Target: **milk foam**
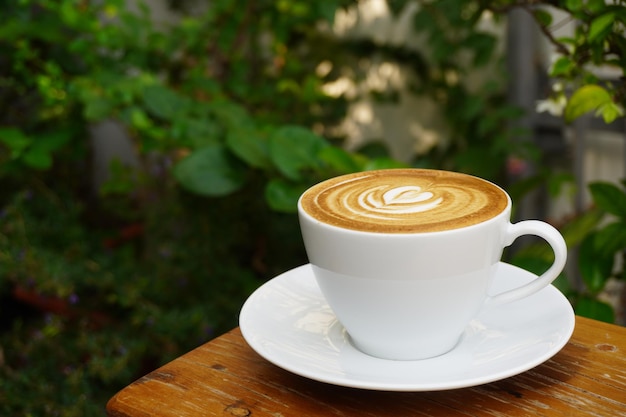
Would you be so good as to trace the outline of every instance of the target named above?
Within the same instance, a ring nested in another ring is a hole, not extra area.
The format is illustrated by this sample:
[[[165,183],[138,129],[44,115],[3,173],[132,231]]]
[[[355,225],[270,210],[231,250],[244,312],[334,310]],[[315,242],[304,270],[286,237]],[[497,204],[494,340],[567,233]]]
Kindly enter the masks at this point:
[[[418,186],[402,186],[391,188],[387,192],[385,187],[377,187],[370,189],[364,191],[358,195],[358,207],[363,210],[362,215],[369,216],[374,213],[397,214],[405,214],[423,212],[437,207],[444,200],[441,198],[434,198],[433,192],[424,191]],[[384,192],[380,196],[380,191]]]
[[[503,211],[508,203],[508,197],[500,188],[482,179],[462,174],[443,171],[415,169],[401,169],[364,172],[330,179],[311,188],[303,196],[301,203],[306,212],[322,222],[341,227],[358,230],[381,232],[425,232],[447,230],[466,226],[488,220]]]

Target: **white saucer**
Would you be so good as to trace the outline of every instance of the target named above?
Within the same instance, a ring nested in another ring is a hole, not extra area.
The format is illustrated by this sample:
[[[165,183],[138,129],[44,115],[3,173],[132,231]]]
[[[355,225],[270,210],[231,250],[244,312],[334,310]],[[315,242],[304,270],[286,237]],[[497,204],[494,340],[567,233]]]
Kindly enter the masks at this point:
[[[267,360],[286,370],[311,379],[342,386],[389,391],[428,391],[460,388],[478,385],[502,379],[524,372],[551,358],[567,343],[573,332],[575,324],[574,312],[568,300],[554,287],[550,286],[531,296],[519,301],[485,310],[470,323],[457,347],[442,356],[418,361],[398,361],[379,359],[362,353],[351,345],[347,334],[324,299],[314,279],[310,265],[303,265],[278,276],[257,289],[244,304],[240,316],[240,328],[245,339],[254,350]],[[500,263],[493,288],[497,292],[521,285],[534,278],[533,274],[505,263]]]

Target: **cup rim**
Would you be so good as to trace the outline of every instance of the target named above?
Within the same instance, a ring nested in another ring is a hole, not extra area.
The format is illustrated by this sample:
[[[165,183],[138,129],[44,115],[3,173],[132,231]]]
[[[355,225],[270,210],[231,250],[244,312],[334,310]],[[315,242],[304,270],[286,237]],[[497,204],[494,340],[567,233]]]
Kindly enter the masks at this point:
[[[481,222],[456,228],[434,231],[418,232],[402,232],[372,231],[352,229],[330,224],[319,219],[310,214],[303,208],[302,203],[303,196],[313,187],[326,181],[324,180],[311,185],[299,196],[297,203],[297,209],[300,219],[305,218],[309,221],[327,229],[358,235],[383,236],[403,236],[410,237],[456,233],[484,226],[498,220],[505,215],[510,221],[510,213],[512,209],[512,200],[508,192],[498,185],[491,181],[474,175],[454,171],[419,168],[391,168],[389,169],[380,169],[372,171],[413,170],[422,170],[448,172],[470,176],[486,182],[502,191],[507,200],[507,204],[503,210],[494,216]],[[343,176],[343,175],[329,178],[326,180]],[[358,174],[354,172],[346,175]]]

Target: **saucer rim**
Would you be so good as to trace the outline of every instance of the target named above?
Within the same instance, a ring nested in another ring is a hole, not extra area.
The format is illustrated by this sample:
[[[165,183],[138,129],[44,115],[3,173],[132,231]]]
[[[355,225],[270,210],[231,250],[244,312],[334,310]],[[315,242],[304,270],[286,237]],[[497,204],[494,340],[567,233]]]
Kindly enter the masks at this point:
[[[240,311],[239,322],[241,332],[244,339],[253,350],[267,361],[284,370],[308,379],[338,386],[378,391],[415,392],[440,391],[472,387],[508,378],[525,372],[549,360],[561,350],[569,341],[574,331],[576,322],[574,309],[568,299],[552,284],[538,291],[535,295],[549,291],[554,299],[555,314],[568,316],[562,320],[565,327],[560,329],[560,339],[532,360],[528,360],[510,368],[480,376],[452,381],[444,381],[429,383],[420,382],[412,383],[403,382],[399,383],[356,380],[352,378],[347,374],[341,378],[331,375],[325,378],[318,373],[310,372],[289,361],[284,361],[269,352],[256,342],[253,329],[248,329],[246,322],[246,313],[250,306],[263,291],[280,281],[292,284],[291,275],[295,279],[297,273],[304,273],[309,275],[308,279],[312,279],[317,290],[319,290],[312,273],[311,264],[307,263],[284,272],[267,281],[255,290],[244,303]],[[498,264],[507,270],[526,275],[530,278],[536,275],[522,268],[503,262]],[[397,363],[397,361],[372,357],[351,346],[347,348],[368,360],[372,360],[380,363]],[[425,363],[431,360],[438,359],[458,349],[464,342],[463,336],[456,347],[447,353],[435,358],[417,360],[399,361],[408,365],[419,363]],[[494,312],[507,306],[505,305],[490,308],[477,316]]]

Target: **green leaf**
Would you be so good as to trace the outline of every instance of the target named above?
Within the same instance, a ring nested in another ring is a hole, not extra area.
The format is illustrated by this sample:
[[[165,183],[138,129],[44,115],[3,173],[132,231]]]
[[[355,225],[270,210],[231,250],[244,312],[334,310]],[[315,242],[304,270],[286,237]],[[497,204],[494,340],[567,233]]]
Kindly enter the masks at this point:
[[[422,7],[414,14],[412,25],[414,30],[419,33],[427,34],[428,37],[436,33],[437,29],[437,19],[434,18],[432,9],[428,8]]]
[[[489,116],[484,114],[485,103],[485,99],[480,96],[477,95],[473,96],[469,96],[463,101],[463,105],[461,109],[458,109],[459,115],[463,120],[470,121],[476,118],[480,115],[482,117],[487,117]]]
[[[626,223],[622,222],[616,222],[607,225],[596,232],[595,241],[595,250],[600,253],[609,257],[614,257],[619,252],[626,249]]]
[[[235,159],[228,153],[227,149],[220,145],[213,145],[197,150],[176,164],[173,172],[175,177],[184,188],[194,193],[206,196],[224,196],[233,193],[242,187],[245,181],[245,171],[238,166]]]
[[[389,151],[387,146],[384,142],[378,141],[369,141],[362,145],[355,150],[356,153],[360,155],[364,158],[370,159],[381,158],[389,158]]]
[[[550,197],[557,198],[565,185],[575,185],[575,178],[572,174],[568,173],[555,173],[547,177],[547,187]]]
[[[607,254],[599,248],[598,235],[593,232],[584,239],[580,246],[578,262],[582,279],[588,289],[592,294],[596,294],[603,290],[606,283],[611,276],[613,270],[614,254]]]
[[[307,185],[291,183],[283,179],[274,179],[267,183],[265,191],[265,198],[268,204],[272,209],[280,212],[293,213],[297,211],[297,202],[302,193],[309,187]]]
[[[305,128],[298,126],[285,126],[274,131],[269,138],[269,146],[270,158],[279,171],[288,178],[296,181],[300,180],[302,176],[301,172],[306,169],[316,170],[320,168],[320,160],[318,156],[319,152],[325,147],[329,145],[324,139]]]
[[[35,148],[30,148],[22,155],[22,159],[26,165],[32,168],[40,170],[44,170],[49,169],[52,165],[53,160],[51,154],[41,149]]]
[[[249,129],[234,129],[229,132],[226,139],[226,144],[231,151],[250,166],[267,170],[272,167],[272,163],[269,157],[269,152],[268,141],[266,137],[260,134],[257,130]]]
[[[549,27],[552,23],[553,19],[551,13],[544,9],[536,9],[532,11],[535,18],[539,24],[545,27]]]
[[[283,79],[278,82],[277,86],[277,90],[281,93],[292,93],[299,96],[301,89],[300,83],[295,80],[291,79]]]
[[[566,106],[564,115],[567,122],[571,122],[577,118],[590,111],[596,110],[602,106],[612,102],[612,98],[606,89],[597,85],[585,85],[576,90],[572,95]]]
[[[584,297],[577,301],[574,307],[576,314],[581,316],[598,320],[610,323],[615,323],[615,314],[612,306],[602,301],[588,297]]]
[[[187,103],[186,99],[174,91],[162,85],[155,84],[146,87],[142,93],[142,99],[146,109],[153,115],[162,119],[169,120],[173,119],[179,112],[184,109]]]
[[[493,52],[497,43],[496,38],[492,35],[486,33],[474,32],[466,39],[465,44],[474,51],[474,56],[473,63],[475,67],[480,67],[488,63],[492,60]]]
[[[613,122],[619,117],[624,116],[624,109],[614,102],[609,102],[611,103],[606,103],[600,106],[596,112],[596,116],[602,116],[604,122],[608,124]]]
[[[77,22],[81,21],[81,14],[80,10],[74,5],[67,2],[61,2],[60,9],[59,7],[60,12],[60,16],[63,20],[63,24],[71,27],[75,26]]]
[[[118,159],[113,159],[109,164],[109,176],[105,182],[101,184],[99,191],[101,196],[113,196],[128,195],[136,189],[136,183],[134,180],[134,168],[123,163]]]
[[[596,205],[608,213],[613,214],[623,219],[626,219],[626,193],[616,185],[608,182],[596,182],[589,185],[589,189],[593,200]]]
[[[337,10],[337,6],[332,2],[313,2],[312,5],[317,8],[317,14],[324,20],[328,22],[331,26],[334,21],[336,14]],[[390,4],[390,9],[391,7],[393,12],[392,4]]]
[[[458,170],[469,173],[484,178],[494,178],[497,174],[501,165],[497,162],[497,156],[494,156],[492,151],[486,146],[482,146],[476,145],[458,153],[454,160]]]
[[[334,146],[329,146],[322,149],[319,154],[320,159],[330,166],[335,171],[341,174],[359,171],[363,168],[361,162],[356,155],[352,154],[341,148]]]
[[[565,0],[565,4],[567,8],[568,9],[572,11],[577,11],[583,8],[583,0]]]
[[[48,132],[37,134],[34,138],[32,146],[35,148],[48,152],[53,152],[60,149],[66,145],[67,145],[76,131],[73,127],[67,127],[65,128],[59,127],[54,130]]]
[[[374,158],[367,162],[363,168],[363,170],[375,170],[386,169],[403,168],[407,168],[408,164],[399,161],[392,158],[386,157],[380,157],[378,158]]]
[[[586,3],[586,9],[593,14],[598,14],[602,11],[606,9],[608,7],[608,3],[604,0],[587,0]]]
[[[144,130],[148,129],[153,126],[152,121],[144,111],[141,108],[135,107],[130,110],[130,120],[132,127],[138,130]]]
[[[221,132],[220,126],[210,117],[177,117],[173,125],[180,129],[180,132],[182,136],[193,149],[198,149],[207,146],[219,143],[221,140],[220,136]]]
[[[560,228],[561,233],[565,239],[568,247],[572,247],[580,244],[592,231],[596,229],[598,225],[604,217],[604,213],[597,209],[593,209],[585,212]]]
[[[100,121],[106,118],[110,115],[113,110],[114,106],[111,101],[103,97],[94,97],[89,98],[85,100],[83,114],[85,118],[89,121]]]
[[[32,139],[25,135],[20,129],[14,128],[0,128],[0,142],[4,143],[12,152],[12,157],[17,157],[32,143]]]
[[[547,176],[543,173],[533,175],[529,176],[516,181],[509,186],[507,190],[513,201],[515,202],[519,201],[531,192],[539,187],[545,183]]]
[[[590,24],[588,38],[590,42],[595,42],[596,40],[600,40],[605,37],[608,32],[610,31],[616,16],[614,12],[608,12],[593,19]]]
[[[574,63],[570,58],[566,57],[559,57],[552,66],[550,70],[550,75],[554,77],[565,76],[571,72],[576,67]]]
[[[227,128],[234,129],[246,127],[250,128],[254,127],[254,123],[245,108],[233,102],[224,100],[216,100],[209,105],[209,109],[219,122],[225,124]]]

